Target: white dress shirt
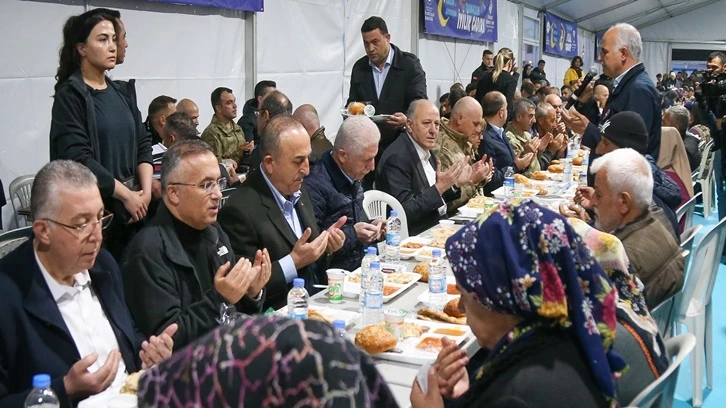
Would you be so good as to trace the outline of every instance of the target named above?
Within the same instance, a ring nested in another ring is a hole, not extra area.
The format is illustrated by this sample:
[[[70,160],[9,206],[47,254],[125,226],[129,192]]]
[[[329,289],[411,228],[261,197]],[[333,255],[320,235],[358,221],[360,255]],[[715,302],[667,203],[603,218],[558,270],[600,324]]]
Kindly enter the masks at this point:
[[[634,68],[641,64],[642,63],[638,63],[625,71],[613,80],[613,90],[617,88],[619,84],[627,73]]]
[[[433,167],[430,162],[431,152],[424,150],[408,133],[408,136],[413,144],[420,160],[429,185],[429,187],[434,186],[436,182],[436,171]],[[445,215],[447,211],[447,206],[443,198],[441,200],[443,204],[442,206],[438,208],[439,215]]]
[[[92,373],[100,369],[105,363],[111,351],[119,348],[118,341],[97,295],[91,285],[90,274],[85,270],[74,275],[75,281],[73,287],[60,284],[53,278],[43,265],[36,252],[34,252],[37,263],[65,322],[81,358],[96,352],[98,357],[95,363],[89,367],[88,371]],[[122,387],[127,376],[125,364],[121,357],[115,379],[109,388],[101,394],[117,392]]]
[[[372,67],[373,77],[377,95],[380,98],[381,91],[386,79],[391,66],[394,54],[394,49],[391,47],[387,58],[384,64],[382,69],[380,69],[373,63],[369,59],[369,65]]]

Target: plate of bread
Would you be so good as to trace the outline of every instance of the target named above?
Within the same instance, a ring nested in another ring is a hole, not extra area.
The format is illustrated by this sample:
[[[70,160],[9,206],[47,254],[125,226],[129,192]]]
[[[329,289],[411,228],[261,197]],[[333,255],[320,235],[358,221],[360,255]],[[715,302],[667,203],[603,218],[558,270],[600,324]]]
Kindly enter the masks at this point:
[[[466,315],[459,310],[460,296],[451,300],[447,303],[442,311],[440,311],[426,307],[422,308],[418,310],[418,318],[424,320],[461,325],[467,325]]]
[[[356,333],[354,340],[357,347],[378,359],[403,362],[411,364],[422,364],[435,360],[442,347],[442,338],[446,337],[459,344],[464,343],[471,332],[468,326],[458,326],[433,321],[407,320],[404,324],[401,338],[397,339],[385,329],[383,322],[378,324],[365,327]]]
[[[360,313],[346,310],[314,306],[309,306],[308,311],[308,319],[322,321],[331,325],[334,320],[341,320],[345,321],[347,327],[353,323],[360,317]],[[284,306],[276,312],[277,315],[284,316],[288,316],[287,306]]]

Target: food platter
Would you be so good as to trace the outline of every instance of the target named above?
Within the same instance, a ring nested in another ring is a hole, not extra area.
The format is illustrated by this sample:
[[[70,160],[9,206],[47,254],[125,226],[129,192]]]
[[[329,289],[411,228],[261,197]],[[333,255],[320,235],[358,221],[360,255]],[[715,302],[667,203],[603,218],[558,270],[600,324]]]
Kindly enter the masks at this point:
[[[384,274],[384,291],[383,302],[386,303],[403,293],[421,279],[421,275],[417,273],[405,272],[397,272],[399,273]],[[361,291],[360,280],[360,270],[347,275],[344,281],[343,290],[344,297],[354,298],[359,296]]]
[[[403,240],[399,248],[400,255],[401,259],[409,259],[414,256],[417,251],[421,248],[428,245],[433,241],[429,238],[417,237],[410,237]]]
[[[447,288],[447,302],[460,297],[461,296],[457,289],[452,291],[452,284],[454,289],[455,289],[456,283],[455,277],[451,276],[446,276]],[[429,289],[427,288],[418,296],[417,300],[421,303],[427,306],[430,306],[429,300],[430,294]]]
[[[317,312],[323,319],[318,318],[315,320],[320,320],[330,324],[335,320],[342,320],[346,322],[346,327],[349,326],[359,319],[361,313],[340,309],[316,306],[309,306],[308,310]],[[282,307],[274,313],[279,316],[288,316],[287,306]],[[308,318],[310,319],[311,315],[309,314]]]

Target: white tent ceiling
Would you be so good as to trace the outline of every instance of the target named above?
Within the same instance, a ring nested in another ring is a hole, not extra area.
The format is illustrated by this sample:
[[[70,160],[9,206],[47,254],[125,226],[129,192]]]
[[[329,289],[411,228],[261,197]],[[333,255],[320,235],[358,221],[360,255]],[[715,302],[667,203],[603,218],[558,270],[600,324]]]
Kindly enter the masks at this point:
[[[513,0],[517,3],[521,3],[533,8],[546,10],[577,23],[579,27],[592,32],[598,32],[606,29],[615,23],[624,22],[629,23],[640,29],[701,8],[721,0],[569,0]]]

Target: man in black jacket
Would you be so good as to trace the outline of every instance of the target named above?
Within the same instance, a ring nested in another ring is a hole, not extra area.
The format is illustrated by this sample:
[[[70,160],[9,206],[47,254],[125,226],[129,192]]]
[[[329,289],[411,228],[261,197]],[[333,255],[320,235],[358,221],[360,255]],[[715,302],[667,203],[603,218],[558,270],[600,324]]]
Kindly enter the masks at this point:
[[[51,387],[59,398],[60,407],[69,408],[83,401],[89,406],[105,406],[104,399],[119,392],[128,374],[161,362],[170,356],[174,345],[172,337],[177,329],[175,323],[162,327],[159,336],[146,339],[136,328],[124,300],[121,276],[118,266],[109,253],[101,248],[102,232],[113,216],[105,213],[96,178],[88,169],[79,163],[59,159],[44,166],[36,176],[32,190],[32,237],[0,261],[0,359],[0,408],[21,407],[31,388],[33,375],[46,372],[51,378]]]
[[[229,236],[235,255],[254,260],[256,252],[263,248],[267,249],[273,262],[271,276],[266,286],[267,298],[265,307],[279,308],[285,305],[288,292],[295,278],[305,278],[307,292],[312,294],[320,291],[312,285],[327,282],[326,272],[329,262],[329,255],[339,250],[344,245],[345,235],[339,228],[347,221],[344,216],[326,230],[321,232],[316,222],[313,206],[303,180],[309,173],[310,138],[302,124],[290,115],[277,115],[265,126],[258,148],[263,162],[228,199],[220,213],[220,223]]]
[[[661,113],[660,96],[640,59],[642,48],[642,42],[640,34],[632,25],[621,23],[608,30],[603,36],[601,53],[598,58],[602,63],[604,74],[613,79],[612,91],[603,111],[599,118],[600,124],[593,123],[584,115],[574,110],[563,111],[563,119],[569,128],[574,132],[583,135],[582,144],[594,150],[600,140],[600,132],[597,126],[604,123],[616,113],[626,111],[632,111],[638,113],[642,118],[649,132],[647,153],[657,160],[660,148],[661,130]]]
[[[376,114],[392,115],[385,123],[379,125],[381,132],[377,162],[384,151],[396,138],[406,123],[406,117],[403,112],[407,111],[412,101],[427,98],[425,73],[417,57],[402,50],[390,43],[390,36],[385,22],[382,18],[374,16],[367,19],[361,27],[361,31],[366,54],[355,63],[352,69],[349,95],[347,103],[356,102],[369,102],[375,108]],[[364,182],[364,188],[369,189],[373,182],[372,172]]]
[[[254,145],[259,144],[259,134],[257,126],[257,112],[263,99],[270,93],[276,90],[276,82],[271,80],[262,80],[257,83],[254,90],[254,98],[247,100],[244,105],[243,110],[243,114],[240,118],[237,123],[242,129],[245,135],[247,141],[254,141]]]
[[[540,82],[544,80],[546,81],[548,79],[544,70],[546,62],[543,60],[539,60],[538,63],[537,67],[533,69],[529,77],[532,82],[535,83]]]
[[[405,210],[410,235],[416,235],[437,224],[439,218],[446,218],[448,202],[460,197],[461,192],[458,187],[468,183],[471,175],[471,168],[468,163],[469,156],[454,163],[445,171],[441,171],[441,167],[435,156],[430,150],[435,147],[439,133],[440,119],[438,110],[434,104],[427,100],[413,101],[407,113],[406,132],[400,135],[384,154],[376,173],[376,188],[397,198]]]
[[[473,71],[470,83],[476,84],[480,78],[481,79],[486,72],[493,70],[493,63],[494,55],[491,50],[485,49],[483,52],[481,65],[474,71]]]
[[[363,116],[353,116],[344,121],[338,132],[333,149],[323,153],[317,164],[311,167],[310,174],[304,181],[314,207],[315,217],[320,230],[326,229],[337,222],[342,215],[347,217],[346,223],[340,228],[346,235],[344,246],[330,258],[330,268],[341,268],[351,271],[360,267],[365,247],[385,236],[385,220],[375,220],[370,222],[363,209],[363,192],[360,181],[366,174],[374,170],[380,132],[373,122]]]
[[[271,263],[267,251],[254,251],[252,261],[245,259],[236,262],[228,237],[216,222],[221,194],[219,189],[220,171],[216,157],[207,144],[198,139],[178,142],[165,153],[162,165],[162,180],[163,202],[153,220],[132,241],[122,266],[125,292],[130,311],[141,331],[146,334],[158,333],[170,323],[178,323],[179,329],[174,338],[178,345],[183,346],[216,327],[221,315],[237,307],[242,312],[250,314],[260,312],[264,299],[264,287],[270,276]]]

